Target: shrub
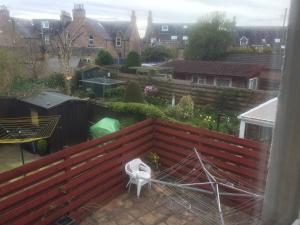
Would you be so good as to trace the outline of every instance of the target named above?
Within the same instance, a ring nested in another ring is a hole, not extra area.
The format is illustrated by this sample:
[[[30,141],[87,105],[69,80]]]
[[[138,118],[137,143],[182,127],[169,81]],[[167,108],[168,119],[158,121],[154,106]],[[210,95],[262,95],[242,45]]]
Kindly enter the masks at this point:
[[[124,100],[126,102],[133,102],[140,103],[144,102],[143,94],[140,85],[136,82],[129,82],[125,91]]]
[[[167,60],[172,58],[172,53],[170,49],[163,46],[157,46],[153,47],[150,47],[145,49],[142,54],[143,61],[148,62],[159,62]]]
[[[159,155],[155,152],[149,152],[151,153],[147,154],[147,159],[152,166],[156,169],[158,169],[159,165],[159,161],[160,159]]]
[[[125,67],[129,68],[132,67],[136,67],[141,66],[141,58],[139,54],[137,52],[131,51],[127,56],[127,57],[125,61]]]
[[[64,82],[65,82],[63,74],[54,74],[48,77],[43,79],[44,84],[48,87],[51,88],[64,88]]]
[[[114,63],[112,55],[107,51],[103,50],[100,50],[98,54],[96,59],[95,60],[95,64],[100,65],[98,66],[108,65],[112,65]]]
[[[192,118],[194,113],[194,103],[191,96],[189,95],[182,97],[179,102],[176,106],[176,110],[179,117],[186,119]]]
[[[116,111],[127,113],[137,114],[145,117],[146,118],[167,118],[165,114],[158,108],[155,106],[147,104],[139,103],[127,103],[119,102],[116,102],[112,103],[106,103],[106,106]]]
[[[153,85],[146,85],[144,88],[144,94],[147,95],[155,95],[158,91],[158,89]]]

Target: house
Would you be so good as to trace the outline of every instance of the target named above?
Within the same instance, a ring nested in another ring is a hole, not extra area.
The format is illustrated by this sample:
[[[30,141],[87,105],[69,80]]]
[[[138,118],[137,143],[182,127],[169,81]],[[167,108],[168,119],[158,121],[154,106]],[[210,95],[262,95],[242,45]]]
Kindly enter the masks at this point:
[[[24,48],[35,49],[35,52],[42,53],[48,53],[51,55],[56,37],[64,30],[74,34],[80,29],[80,36],[76,40],[74,44],[74,50],[73,55],[81,56],[88,56],[95,57],[101,48],[110,52],[115,59],[117,63],[122,63],[130,51],[141,52],[140,39],[136,23],[136,16],[134,10],[132,12],[130,21],[117,21],[103,22],[86,17],[86,12],[82,4],[75,4],[74,8],[72,12],[72,18],[69,13],[62,11],[60,16],[60,20],[46,19],[41,19],[27,20],[10,17],[9,11],[5,6],[1,6],[0,11],[0,47],[15,47]]]
[[[175,50],[180,53],[188,44],[189,32],[195,23],[159,23],[153,22],[152,12],[150,11],[148,15],[147,27],[144,39],[144,47],[159,45],[165,46]],[[286,27],[278,26],[235,26],[233,31],[234,43],[235,47],[253,47],[259,50],[265,47],[270,47],[280,49],[285,45],[284,41],[286,32],[287,31]]]
[[[264,90],[279,90],[280,83],[281,81],[281,71],[283,64],[283,56],[280,54],[230,54],[225,57],[225,58],[221,60],[225,62],[230,62],[248,64],[255,64],[263,66],[264,68],[261,72],[257,78],[256,76],[257,89]]]
[[[150,11],[148,15],[148,22],[146,31],[144,39],[144,43],[145,47],[160,45],[173,49],[178,51],[183,49],[187,46],[188,42],[188,33],[190,29],[193,24],[189,23],[153,23],[152,12]]]
[[[240,130],[239,137],[242,138],[251,139],[265,142],[270,144],[272,139],[272,135],[275,124],[276,115],[277,109],[277,105],[278,99],[274,98],[253,108],[246,112],[239,115],[237,119],[240,119]]]
[[[236,26],[234,29],[234,36],[235,46],[242,47],[254,47],[258,49],[265,47],[280,48],[285,45],[284,41],[286,32],[286,27],[278,26]]]
[[[229,62],[207,61],[193,60],[177,60],[169,62],[160,65],[163,67],[168,67],[173,69],[173,78],[176,79],[189,80],[194,83],[201,85],[210,85],[224,87],[231,87],[244,88],[257,89],[257,77],[261,74],[264,69],[263,65],[248,64]]]
[[[136,16],[133,10],[131,16],[131,21],[100,21],[92,19],[86,17],[86,12],[82,4],[75,4],[73,11],[73,20],[68,24],[66,28],[70,33],[74,33],[80,29],[80,32],[83,34],[74,42],[74,48],[90,48],[99,51],[99,49],[104,49],[110,52],[117,61],[115,62],[122,62],[130,51],[135,51],[139,53],[141,52],[140,39],[136,22]]]

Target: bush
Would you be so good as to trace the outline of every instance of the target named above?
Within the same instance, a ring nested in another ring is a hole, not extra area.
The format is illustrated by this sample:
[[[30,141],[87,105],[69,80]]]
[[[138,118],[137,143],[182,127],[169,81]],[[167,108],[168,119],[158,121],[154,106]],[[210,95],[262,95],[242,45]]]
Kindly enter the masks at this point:
[[[179,102],[176,106],[176,110],[179,117],[186,119],[192,118],[194,114],[194,103],[191,96],[189,95],[182,97]]]
[[[107,51],[104,50],[100,50],[98,54],[96,59],[95,60],[95,64],[100,66],[107,65],[112,65],[114,63],[112,55]]]
[[[144,101],[143,94],[140,85],[136,82],[129,82],[127,87],[125,91],[124,101],[127,102],[143,103]]]
[[[22,97],[32,96],[42,91],[44,87],[44,85],[43,81],[35,79],[22,77],[20,76],[15,76],[17,77],[13,77],[12,83],[11,83],[9,95],[11,96]]]
[[[158,62],[165,61],[172,58],[172,53],[170,49],[163,46],[154,46],[156,47],[151,47],[147,48],[143,51],[142,56],[143,61],[148,62]]]
[[[54,74],[48,77],[43,79],[44,84],[48,87],[51,88],[64,88],[64,82],[65,82],[63,74]]]
[[[133,52],[129,52],[125,61],[125,67],[129,68],[132,67],[137,67],[141,66],[141,59],[140,55],[136,52],[132,51]]]
[[[139,103],[130,103],[117,102],[113,103],[106,103],[106,106],[112,109],[113,110],[126,113],[137,114],[142,116],[146,118],[163,118],[161,119],[167,118],[165,114],[158,108],[155,106],[147,104]]]
[[[107,97],[116,97],[124,99],[122,98],[124,98],[125,88],[124,86],[118,86],[118,87],[107,89],[106,89],[104,94],[106,98]]]

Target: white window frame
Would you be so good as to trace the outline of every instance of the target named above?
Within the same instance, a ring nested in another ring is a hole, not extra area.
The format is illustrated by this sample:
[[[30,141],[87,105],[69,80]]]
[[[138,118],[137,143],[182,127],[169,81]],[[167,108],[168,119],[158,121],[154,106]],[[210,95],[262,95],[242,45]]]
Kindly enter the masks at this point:
[[[184,36],[183,35],[182,40],[187,41],[188,40],[188,36]]]
[[[43,29],[49,29],[49,21],[43,21],[41,22],[42,28]]]
[[[44,41],[45,45],[49,45],[50,43],[50,36],[48,35],[44,35]]]
[[[275,38],[274,41],[276,43],[281,43],[281,39],[279,38]]]
[[[192,82],[198,84],[203,85],[207,85],[207,78],[204,76],[196,74],[193,74],[192,77]],[[203,80],[203,82],[200,82],[200,80]]]
[[[162,25],[161,27],[161,31],[166,32],[168,32],[169,31],[168,27],[169,29],[168,25]]]
[[[174,36],[171,36],[171,40],[174,41],[176,41],[178,37],[176,35],[172,35]]]
[[[257,90],[258,88],[258,78],[256,77],[254,78],[249,79],[248,85],[248,89]],[[255,84],[254,86],[254,82],[255,80]]]
[[[232,87],[232,79],[230,78],[214,78],[214,86],[221,87]],[[229,82],[229,86],[227,86],[217,85],[217,81],[220,80],[228,80]]]
[[[117,47],[121,47],[122,45],[122,41],[121,37],[116,37],[116,45]]]
[[[249,42],[249,40],[246,36],[242,36],[239,41],[240,41],[240,46],[243,47],[248,46]],[[245,39],[246,40],[245,44],[242,44],[242,40]]]

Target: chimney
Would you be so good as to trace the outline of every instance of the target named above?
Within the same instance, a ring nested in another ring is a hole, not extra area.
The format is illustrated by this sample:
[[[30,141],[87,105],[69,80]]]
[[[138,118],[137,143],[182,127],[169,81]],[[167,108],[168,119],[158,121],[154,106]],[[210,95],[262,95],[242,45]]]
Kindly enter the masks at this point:
[[[152,26],[153,20],[152,15],[152,11],[149,11],[148,16],[148,20],[147,24],[148,22],[147,26]]]
[[[72,17],[71,17],[70,13],[69,13],[65,11],[61,11],[60,18],[61,23],[65,26],[67,25],[72,21]]]
[[[75,4],[74,7],[73,11],[72,9],[73,15],[73,21],[81,21],[85,19],[86,11],[85,13],[84,5],[82,4]]]
[[[136,17],[135,12],[136,11],[132,10],[131,17],[131,22],[132,24],[136,24]]]
[[[10,20],[10,15],[9,11],[5,5],[1,5],[0,8],[0,22],[8,22],[6,21]]]

